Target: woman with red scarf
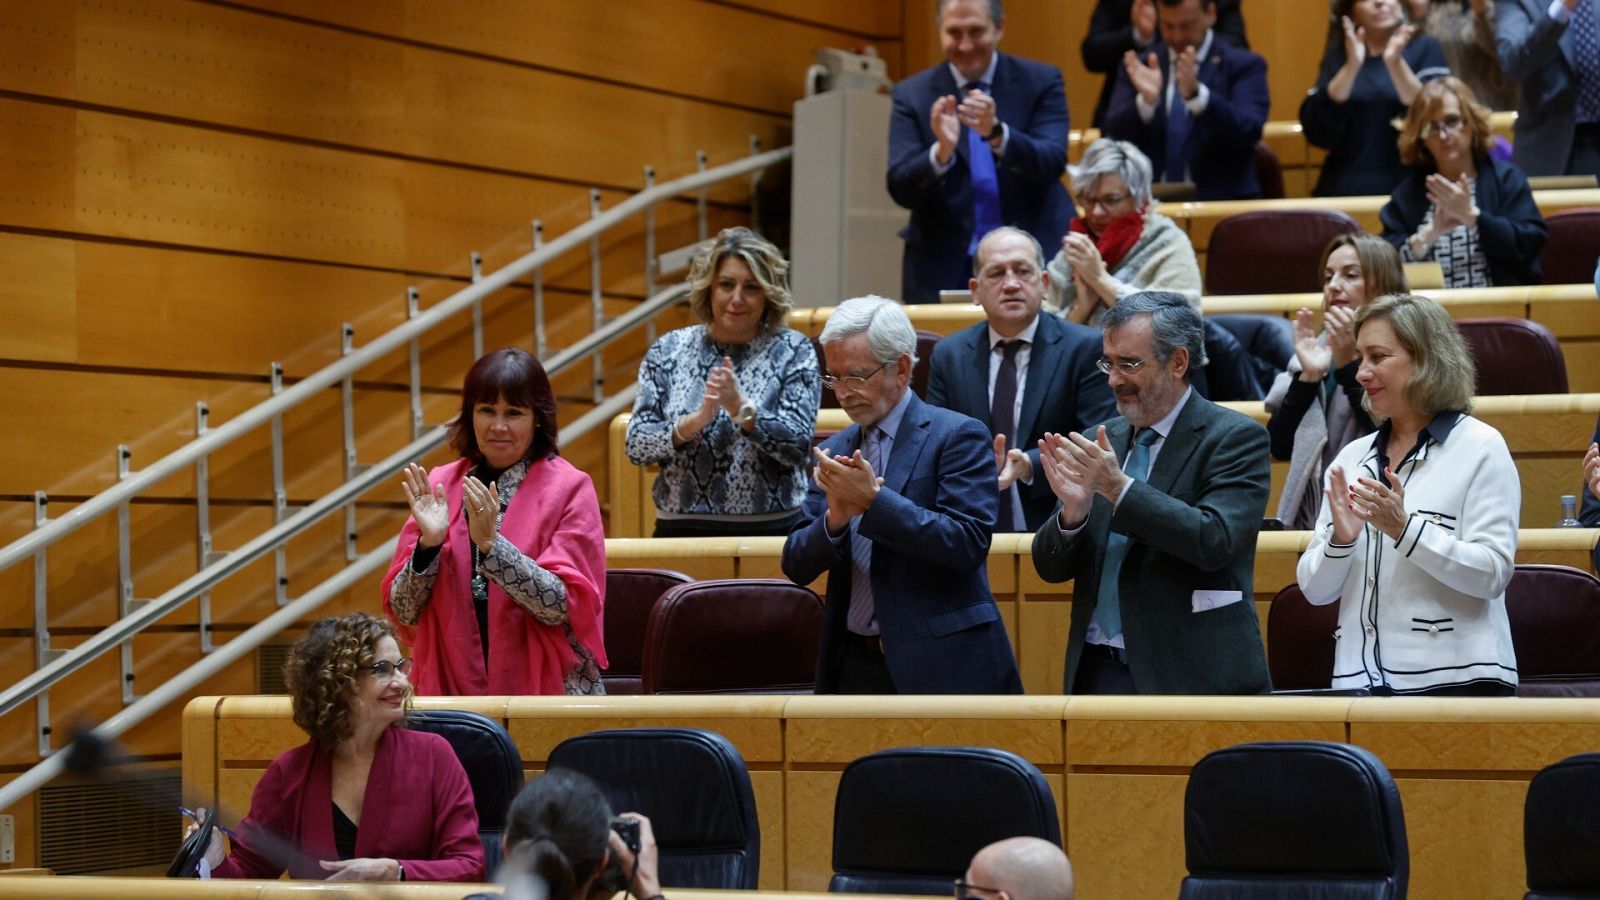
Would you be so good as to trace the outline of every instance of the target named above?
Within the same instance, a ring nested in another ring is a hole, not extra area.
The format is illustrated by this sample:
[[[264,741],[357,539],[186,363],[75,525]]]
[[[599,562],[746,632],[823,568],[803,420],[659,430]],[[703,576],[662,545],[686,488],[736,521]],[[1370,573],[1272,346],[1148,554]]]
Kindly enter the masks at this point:
[[[1069,233],[1062,238],[1062,249],[1049,264],[1050,288],[1049,306],[1073,322],[1096,325],[1102,313],[1124,296],[1149,289],[1182,293],[1199,312],[1202,281],[1196,257],[1186,233],[1169,218],[1155,212],[1150,190],[1152,167],[1147,157],[1131,143],[1104,138],[1092,142],[1079,166],[1072,167],[1072,176],[1081,216],[1071,221]]]
[[[589,476],[557,455],[557,406],[547,375],[537,359],[525,351],[508,347],[480,357],[465,376],[460,413],[451,427],[451,445],[463,458],[428,472],[415,463],[406,468],[402,488],[411,510],[382,587],[385,611],[416,658],[413,682],[420,695],[604,694],[600,671],[607,666],[602,630],[605,573],[604,534],[596,495]]]

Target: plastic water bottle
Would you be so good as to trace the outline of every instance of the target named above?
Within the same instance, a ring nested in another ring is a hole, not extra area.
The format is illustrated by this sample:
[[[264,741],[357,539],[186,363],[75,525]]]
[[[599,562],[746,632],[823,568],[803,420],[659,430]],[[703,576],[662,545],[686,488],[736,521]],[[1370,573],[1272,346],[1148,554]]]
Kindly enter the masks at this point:
[[[1577,517],[1577,499],[1575,495],[1564,495],[1560,498],[1561,508],[1561,516],[1555,527],[1563,528],[1581,528],[1582,524]]]

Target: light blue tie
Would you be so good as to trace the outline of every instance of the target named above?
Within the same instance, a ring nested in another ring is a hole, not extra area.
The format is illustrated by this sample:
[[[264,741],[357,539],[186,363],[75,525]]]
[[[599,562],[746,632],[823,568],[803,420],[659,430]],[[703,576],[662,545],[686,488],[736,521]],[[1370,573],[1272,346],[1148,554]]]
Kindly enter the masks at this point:
[[[1122,533],[1109,532],[1093,616],[1094,623],[1107,638],[1113,638],[1122,633],[1118,584],[1120,570],[1128,550],[1129,538]],[[1149,448],[1160,436],[1154,429],[1148,428],[1139,431],[1129,452],[1124,472],[1133,479],[1141,481],[1147,479],[1149,466]]]
[[[1191,130],[1192,120],[1181,93],[1174,86],[1167,118],[1166,141],[1163,178],[1161,180],[1168,182],[1182,182],[1186,180],[1188,167],[1185,154],[1187,141]],[[1170,77],[1176,78],[1175,62],[1168,68],[1172,73]]]
[[[850,539],[852,554],[851,599],[847,620],[849,630],[858,634],[877,634],[874,624],[875,606],[870,580],[872,549],[871,541],[859,534],[859,516],[850,525]],[[872,467],[875,476],[882,476],[881,456],[883,433],[876,425],[864,427],[861,448],[863,459]]]
[[[964,128],[972,193],[974,230],[969,242],[968,257],[974,256],[979,242],[990,231],[1001,226],[1001,208],[998,190],[998,180],[994,157],[986,135],[982,135],[970,128]],[[988,85],[983,83],[971,83],[962,90],[963,97],[973,89],[989,94]]]

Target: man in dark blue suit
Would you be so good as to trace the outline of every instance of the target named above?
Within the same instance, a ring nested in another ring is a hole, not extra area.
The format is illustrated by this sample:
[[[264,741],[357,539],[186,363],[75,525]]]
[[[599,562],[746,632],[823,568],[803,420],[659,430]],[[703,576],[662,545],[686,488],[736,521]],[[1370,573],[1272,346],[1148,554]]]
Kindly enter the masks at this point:
[[[902,294],[905,302],[936,302],[940,289],[960,289],[967,281],[968,262],[980,237],[1001,224],[1021,226],[1046,246],[1057,246],[1075,210],[1060,180],[1066,164],[1069,120],[1061,73],[1056,67],[997,52],[1004,25],[1002,0],[943,0],[938,7],[940,40],[947,61],[909,77],[894,87],[890,129],[888,190],[898,204],[912,212],[904,237]]]
[[[1600,2],[1590,0],[1501,0],[1494,8],[1497,53],[1505,74],[1520,85],[1517,115],[1514,127],[1513,162],[1531,175],[1600,174]]]
[[[1021,684],[1013,652],[987,581],[986,563],[997,506],[994,462],[986,427],[971,418],[923,403],[909,388],[917,333],[900,305],[876,296],[845,301],[832,313],[820,337],[825,357],[825,379],[854,423],[816,450],[815,481],[804,503],[802,521],[788,535],[781,560],[786,576],[803,586],[828,573],[827,600],[816,687],[817,693],[1021,693]]]
[[[1255,173],[1254,147],[1260,139],[1271,106],[1264,58],[1218,39],[1212,28],[1218,14],[1214,0],[1157,0],[1161,39],[1143,55],[1127,51],[1110,102],[1103,131],[1109,136],[1133,142],[1150,158],[1158,182],[1193,182],[1200,200],[1257,198],[1262,191]]]
[[[987,319],[940,340],[932,354],[927,402],[989,422],[993,437],[1001,503],[996,532],[1034,531],[1050,516],[1056,500],[1039,467],[1038,441],[1047,433],[1092,433],[1093,426],[1112,417],[1114,404],[1106,376],[1095,367],[1101,351],[1100,330],[1039,313],[1049,282],[1041,247],[1027,232],[1006,226],[989,233],[980,243],[969,285],[975,302],[984,310]]]

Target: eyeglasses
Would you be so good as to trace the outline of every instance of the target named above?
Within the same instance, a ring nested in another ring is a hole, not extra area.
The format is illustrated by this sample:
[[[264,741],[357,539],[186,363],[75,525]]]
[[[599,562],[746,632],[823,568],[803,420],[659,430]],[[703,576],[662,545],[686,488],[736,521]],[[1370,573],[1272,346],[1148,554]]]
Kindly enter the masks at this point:
[[[1132,194],[1107,194],[1096,197],[1086,194],[1079,194],[1078,199],[1086,212],[1097,206],[1109,212],[1125,203],[1131,198]]]
[[[1446,134],[1459,132],[1465,127],[1466,121],[1462,116],[1452,114],[1445,117],[1444,119],[1432,122],[1425,126],[1422,132],[1424,139],[1442,137]]]
[[[954,879],[953,884],[953,895],[956,900],[986,900],[986,898],[975,896],[973,892],[988,894],[1001,894],[1001,889],[970,884],[962,879]]]
[[[836,391],[841,386],[854,390],[860,390],[868,381],[874,377],[891,363],[885,362],[872,372],[864,376],[836,376],[825,373],[820,375],[820,381],[823,387]]]
[[[1114,362],[1105,356],[1101,356],[1096,362],[1096,367],[1103,373],[1110,375],[1114,366],[1122,375],[1133,375],[1150,361],[1142,359],[1134,360],[1122,360]]]
[[[392,662],[385,660],[380,661],[369,666],[358,666],[357,670],[370,673],[374,678],[384,681],[392,680],[396,672],[408,677],[413,667],[414,660],[410,658],[403,658],[397,662]]]

